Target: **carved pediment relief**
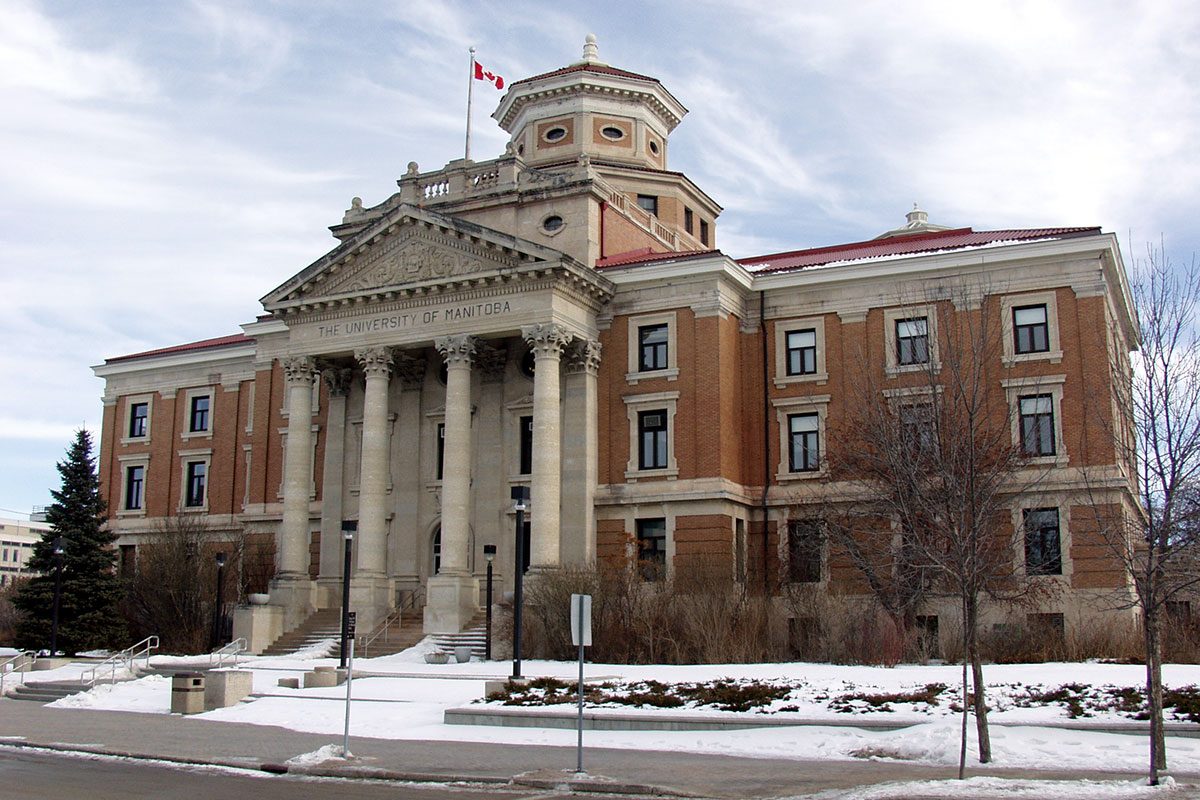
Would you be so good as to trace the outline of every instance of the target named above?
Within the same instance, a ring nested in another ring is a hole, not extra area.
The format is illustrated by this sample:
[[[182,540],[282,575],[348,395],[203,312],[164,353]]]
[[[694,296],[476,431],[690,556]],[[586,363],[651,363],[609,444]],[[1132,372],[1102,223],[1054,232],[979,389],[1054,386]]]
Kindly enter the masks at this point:
[[[515,266],[515,261],[467,242],[439,235],[409,230],[388,236],[372,244],[365,252],[347,258],[336,272],[332,272],[308,292],[308,296],[329,296],[440,281]]]

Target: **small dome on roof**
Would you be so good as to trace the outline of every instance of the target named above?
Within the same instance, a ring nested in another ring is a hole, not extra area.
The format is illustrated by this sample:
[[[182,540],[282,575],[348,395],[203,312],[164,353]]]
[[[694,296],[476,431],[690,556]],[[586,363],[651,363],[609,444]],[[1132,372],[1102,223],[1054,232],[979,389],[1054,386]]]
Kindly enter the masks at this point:
[[[928,220],[928,213],[920,208],[918,203],[914,202],[913,209],[906,214],[906,224],[888,231],[874,238],[882,239],[900,236],[949,230],[950,226],[931,224]]]

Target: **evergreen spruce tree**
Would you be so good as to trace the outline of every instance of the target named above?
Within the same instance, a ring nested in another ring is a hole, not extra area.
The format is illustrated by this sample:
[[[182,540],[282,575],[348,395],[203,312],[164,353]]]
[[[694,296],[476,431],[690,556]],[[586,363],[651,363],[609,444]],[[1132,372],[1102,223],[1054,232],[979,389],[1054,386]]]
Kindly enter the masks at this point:
[[[48,649],[50,644],[56,568],[55,539],[61,535],[64,545],[57,645],[59,650],[69,654],[96,649],[124,647],[127,634],[119,606],[123,596],[121,582],[115,571],[116,552],[113,546],[116,536],[105,529],[105,503],[101,495],[92,449],[92,437],[86,430],[80,429],[68,450],[66,458],[56,465],[62,479],[61,489],[51,492],[54,502],[47,510],[46,517],[51,528],[34,547],[28,567],[39,574],[24,584],[13,602],[23,615],[17,631],[17,644],[22,647],[37,650]]]

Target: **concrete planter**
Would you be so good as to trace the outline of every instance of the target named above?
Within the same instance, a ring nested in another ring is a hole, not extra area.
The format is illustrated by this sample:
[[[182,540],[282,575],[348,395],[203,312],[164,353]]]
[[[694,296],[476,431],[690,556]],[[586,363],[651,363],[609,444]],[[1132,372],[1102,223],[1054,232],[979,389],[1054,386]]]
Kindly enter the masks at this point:
[[[424,655],[425,662],[429,664],[448,664],[450,655],[449,653],[441,652],[431,652]]]
[[[270,595],[263,593],[252,593],[247,596],[249,604],[253,606],[263,606],[267,605],[270,599]]]
[[[472,648],[469,646],[456,646],[454,649],[454,656],[457,663],[466,663],[470,661],[472,657]]]

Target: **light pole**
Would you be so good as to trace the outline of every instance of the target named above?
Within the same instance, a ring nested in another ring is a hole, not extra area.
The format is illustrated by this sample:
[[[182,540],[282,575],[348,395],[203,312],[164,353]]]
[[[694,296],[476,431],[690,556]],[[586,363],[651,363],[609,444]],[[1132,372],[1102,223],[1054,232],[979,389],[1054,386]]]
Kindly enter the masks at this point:
[[[55,585],[53,603],[51,639],[50,644],[50,657],[54,658],[57,653],[57,639],[61,593],[63,564],[65,549],[64,538],[60,535],[55,538],[53,552],[55,559]]]
[[[341,524],[341,530],[344,542],[344,557],[342,583],[342,593],[341,640],[339,667],[344,670],[346,666],[348,643],[349,614],[350,594],[350,576],[353,538],[358,524],[356,520],[343,520]]]
[[[215,649],[220,646],[221,642],[223,610],[223,573],[226,562],[226,556],[224,552],[219,552],[215,554],[216,571],[216,603],[214,608],[210,649]]]
[[[513,678],[521,678],[522,635],[524,550],[524,519],[530,495],[530,489],[526,486],[514,486],[511,490],[511,496],[514,501],[516,542],[515,547],[513,657]]]
[[[486,581],[486,623],[485,660],[491,661],[492,656],[492,622],[493,590],[493,562],[497,549],[495,545],[485,544],[483,549],[487,564]]]

